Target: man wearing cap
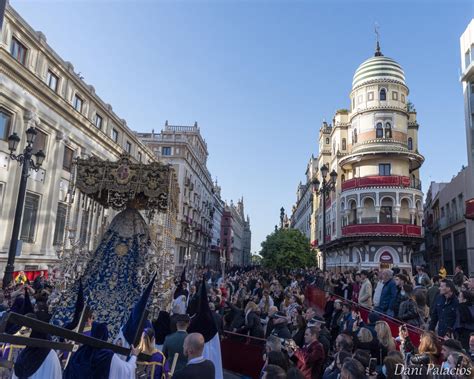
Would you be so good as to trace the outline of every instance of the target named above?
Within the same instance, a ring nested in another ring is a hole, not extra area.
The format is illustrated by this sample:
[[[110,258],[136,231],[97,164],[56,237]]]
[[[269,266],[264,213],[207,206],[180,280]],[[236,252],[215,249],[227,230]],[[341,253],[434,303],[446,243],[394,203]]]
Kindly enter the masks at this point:
[[[308,321],[307,327],[314,327],[318,330],[319,334],[318,340],[322,345],[324,349],[326,356],[328,355],[330,347],[330,343],[331,339],[330,333],[326,327],[325,324],[325,320],[321,317],[316,315],[312,319]]]
[[[176,371],[180,370],[186,366],[187,360],[184,354],[183,348],[185,339],[188,334],[187,331],[190,321],[189,316],[185,314],[181,314],[176,316],[176,321],[177,331],[167,336],[166,337],[163,346],[163,352],[168,360],[173,360],[175,353],[178,353],[178,358],[175,370]]]

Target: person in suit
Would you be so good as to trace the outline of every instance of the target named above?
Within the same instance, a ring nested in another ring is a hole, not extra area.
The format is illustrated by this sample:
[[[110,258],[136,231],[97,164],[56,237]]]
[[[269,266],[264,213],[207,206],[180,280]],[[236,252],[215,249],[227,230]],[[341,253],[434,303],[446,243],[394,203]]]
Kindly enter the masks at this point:
[[[167,336],[164,341],[163,348],[163,352],[167,359],[171,362],[173,361],[175,353],[178,353],[178,358],[175,370],[176,371],[183,369],[186,366],[187,360],[184,354],[184,343],[185,339],[188,334],[186,329],[189,327],[190,319],[188,315],[184,314],[185,315],[177,315],[177,331]]]
[[[173,379],[215,379],[215,367],[213,363],[203,357],[203,353],[205,341],[203,335],[199,333],[191,333],[184,339],[184,354],[187,356],[188,360],[186,367],[174,374]]]

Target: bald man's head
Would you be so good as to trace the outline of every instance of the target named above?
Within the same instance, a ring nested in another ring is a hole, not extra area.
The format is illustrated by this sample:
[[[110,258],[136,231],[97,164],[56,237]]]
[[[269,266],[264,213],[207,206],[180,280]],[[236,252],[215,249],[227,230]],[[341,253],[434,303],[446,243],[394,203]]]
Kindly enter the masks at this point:
[[[199,333],[191,333],[185,338],[184,343],[183,350],[184,354],[188,357],[188,360],[194,358],[201,356],[203,352],[204,348],[205,341],[203,335]]]

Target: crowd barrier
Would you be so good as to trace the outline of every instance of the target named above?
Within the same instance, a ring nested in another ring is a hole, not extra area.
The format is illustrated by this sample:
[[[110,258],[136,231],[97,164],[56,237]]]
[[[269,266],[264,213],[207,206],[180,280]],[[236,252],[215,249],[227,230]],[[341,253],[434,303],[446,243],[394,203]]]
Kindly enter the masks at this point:
[[[368,314],[372,312],[378,313],[380,320],[386,321],[390,328],[393,336],[395,339],[399,334],[399,326],[405,324],[398,320],[383,313],[361,306],[357,303],[345,299],[332,293],[329,294],[335,299],[339,299],[354,306],[358,307],[362,318],[366,324],[368,320]],[[305,298],[309,306],[314,307],[319,310],[321,316],[324,312],[326,301],[325,291],[315,286],[307,286],[305,293]],[[415,327],[411,325],[407,325],[407,327],[411,342],[417,347],[419,343],[421,335],[423,331],[422,329]]]
[[[223,368],[226,370],[255,379],[260,378],[260,373],[264,363],[262,358],[266,339],[252,337],[245,335],[224,331],[223,337],[221,340],[221,352]]]

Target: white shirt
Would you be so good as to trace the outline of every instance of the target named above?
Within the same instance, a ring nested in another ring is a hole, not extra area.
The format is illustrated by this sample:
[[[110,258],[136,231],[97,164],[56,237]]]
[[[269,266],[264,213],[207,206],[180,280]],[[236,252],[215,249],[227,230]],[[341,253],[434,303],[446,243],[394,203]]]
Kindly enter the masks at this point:
[[[200,357],[193,358],[188,361],[187,365],[196,364],[203,362],[206,359],[202,356],[198,356]]]
[[[51,350],[42,364],[39,368],[33,375],[28,378],[31,379],[42,379],[46,378],[51,379],[62,379],[62,372],[60,362],[58,357],[54,350]],[[12,379],[18,379],[18,378],[13,371]]]
[[[136,356],[132,355],[128,362],[125,361],[119,358],[118,354],[114,354],[111,362],[109,374],[109,379],[135,379],[136,363]]]

